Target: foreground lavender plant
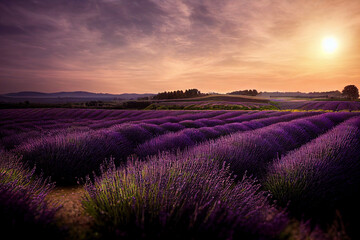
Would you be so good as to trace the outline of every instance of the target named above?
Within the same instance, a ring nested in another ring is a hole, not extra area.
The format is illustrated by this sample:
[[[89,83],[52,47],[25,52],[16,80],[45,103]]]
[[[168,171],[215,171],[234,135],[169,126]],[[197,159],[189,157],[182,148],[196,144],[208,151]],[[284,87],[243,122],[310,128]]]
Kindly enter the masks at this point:
[[[353,230],[357,232],[356,228],[359,221],[357,216],[360,212],[358,205],[360,190],[360,180],[359,176],[360,168],[360,117],[355,117],[341,124],[326,134],[325,134],[274,162],[270,168],[265,183],[265,187],[271,191],[279,202],[279,204],[284,206],[290,202],[289,209],[294,216],[301,217],[310,218],[318,222],[325,223],[332,220],[336,209],[344,210],[348,221],[351,222]]]
[[[231,178],[227,167],[219,168],[212,160],[200,159],[186,153],[182,155],[161,155],[153,158],[147,162],[132,161],[125,169],[116,169],[113,164],[91,183],[89,179],[85,186],[86,192],[83,203],[85,210],[94,218],[96,227],[100,236],[104,238],[145,239],[202,239],[206,238],[215,239],[271,239],[281,232],[287,222],[286,214],[268,203],[268,195],[264,192],[259,192],[260,185],[256,184],[254,180],[247,177],[242,178],[238,183]]]
[[[32,238],[37,239],[58,239],[63,236],[64,232],[62,232],[55,226],[55,214],[59,208],[48,204],[44,198],[55,185],[34,176],[34,171],[30,171],[25,168],[18,158],[4,153],[0,155],[0,224],[1,234],[16,239]]]

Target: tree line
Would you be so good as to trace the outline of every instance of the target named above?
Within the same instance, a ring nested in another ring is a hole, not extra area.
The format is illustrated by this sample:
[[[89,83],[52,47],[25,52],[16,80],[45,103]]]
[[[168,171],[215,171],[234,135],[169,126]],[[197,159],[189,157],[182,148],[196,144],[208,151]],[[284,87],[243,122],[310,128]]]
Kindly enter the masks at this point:
[[[255,89],[251,90],[242,90],[234,91],[226,94],[235,95],[241,95],[254,96],[258,95],[258,91]]]
[[[323,94],[324,96],[328,98],[333,95],[341,98],[345,98],[351,100],[355,100],[359,98],[359,93],[358,88],[354,85],[347,85],[342,91],[316,92],[307,93],[295,92],[287,92],[289,93],[281,92],[276,92],[279,96],[289,95],[294,96],[298,96],[319,97],[319,94]],[[173,99],[190,98],[204,96],[209,94],[202,93],[197,89],[188,89],[184,91],[183,90],[169,91],[161,92],[156,95],[151,98],[155,100],[168,99]],[[232,95],[239,95],[256,96],[259,94],[263,94],[267,92],[259,92],[255,89],[250,90],[240,90],[227,93],[227,94]],[[276,93],[272,93],[274,95]]]
[[[158,93],[157,95],[153,96],[153,99],[157,100],[164,99],[173,99],[188,98],[204,96],[207,94],[202,93],[197,89],[189,89],[184,91],[183,90],[171,91],[166,92],[168,91]]]
[[[300,94],[305,95],[311,97],[315,95],[322,94],[327,94],[331,95],[331,94],[343,96],[341,97],[351,100],[355,100],[359,98],[359,92],[358,88],[354,85],[346,85],[340,94],[340,91],[320,92],[304,93],[296,92],[298,93],[294,93],[292,92],[287,94],[294,94],[292,95]],[[234,91],[226,94],[237,95],[242,95],[255,96],[259,94],[260,93],[256,90],[255,89],[251,90],[244,90]],[[281,95],[285,94],[287,93],[278,93]]]

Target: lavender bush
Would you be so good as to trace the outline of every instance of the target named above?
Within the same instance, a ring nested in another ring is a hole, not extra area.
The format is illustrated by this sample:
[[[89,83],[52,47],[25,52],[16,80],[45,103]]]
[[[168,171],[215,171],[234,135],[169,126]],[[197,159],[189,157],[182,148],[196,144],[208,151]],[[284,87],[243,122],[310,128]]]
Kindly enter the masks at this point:
[[[16,239],[32,238],[37,239],[59,239],[64,236],[64,232],[60,231],[56,225],[55,214],[59,208],[48,204],[45,198],[54,185],[45,180],[34,176],[34,170],[30,171],[21,163],[19,159],[14,156],[4,153],[0,154],[0,227],[2,235]]]
[[[93,171],[97,170],[104,159],[112,156],[118,159],[122,159],[128,155],[130,144],[126,138],[119,133],[111,131],[94,131],[94,132],[60,135],[42,138],[22,145],[13,152],[23,156],[23,161],[32,165],[36,165],[39,170],[43,171],[46,176],[51,176],[53,180],[62,185],[75,184],[79,178],[84,177]]]
[[[84,208],[95,220],[95,227],[102,238],[143,239],[202,239],[206,238],[215,239],[272,239],[282,231],[287,223],[287,215],[270,204],[267,193],[259,191],[260,185],[250,178],[245,177],[236,183],[230,176],[228,168],[224,166],[219,169],[217,165],[205,158],[201,159],[186,153],[182,155],[161,155],[153,158],[146,162],[133,161],[129,163],[126,168],[118,169],[112,163],[108,169],[102,171],[102,175],[96,178],[94,182],[88,181],[85,186],[86,192],[83,203]]]
[[[342,209],[347,216],[350,222],[357,223],[358,214],[360,213],[358,205],[359,198],[360,180],[359,176],[360,168],[360,117],[355,117],[346,121],[327,133],[274,162],[270,168],[266,179],[264,183],[265,187],[273,193],[279,204],[284,206],[290,203],[289,209],[294,216],[308,218],[321,223],[326,223],[333,219],[336,209]]]

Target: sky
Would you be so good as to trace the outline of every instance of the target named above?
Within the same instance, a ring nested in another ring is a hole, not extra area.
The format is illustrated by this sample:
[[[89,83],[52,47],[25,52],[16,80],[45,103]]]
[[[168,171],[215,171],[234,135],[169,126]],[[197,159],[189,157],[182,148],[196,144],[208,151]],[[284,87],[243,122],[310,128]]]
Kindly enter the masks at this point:
[[[254,89],[261,91],[300,91],[304,92],[342,90],[346,85],[353,84],[360,88],[360,1],[354,0],[89,0],[0,0],[0,93],[27,91],[53,92],[62,91],[88,91],[100,93],[153,93],[183,89],[197,88],[202,92],[217,92],[224,93],[237,90]],[[331,37],[336,40],[338,47],[333,53],[325,52],[322,44],[324,37]]]

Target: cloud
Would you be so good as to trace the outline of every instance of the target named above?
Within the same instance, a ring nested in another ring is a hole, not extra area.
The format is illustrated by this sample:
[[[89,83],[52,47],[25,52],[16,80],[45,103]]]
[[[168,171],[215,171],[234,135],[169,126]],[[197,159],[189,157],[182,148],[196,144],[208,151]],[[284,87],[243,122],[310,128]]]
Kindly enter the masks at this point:
[[[78,90],[109,92],[155,92],[172,89],[196,87],[204,91],[220,91],[225,92],[236,89],[248,88],[288,90],[300,90],[307,91],[320,90],[326,81],[328,86],[339,88],[346,82],[354,81],[360,74],[359,66],[360,50],[358,45],[360,21],[360,2],[348,0],[312,1],[261,0],[257,1],[205,0],[56,0],[49,1],[32,0],[0,1],[0,84],[3,92],[26,90],[40,90],[45,91],[72,90],[72,86]],[[343,44],[337,57],[332,59],[321,54],[319,44],[325,34],[335,34]],[[313,83],[295,86],[293,83]],[[341,81],[331,76],[341,76]]]

